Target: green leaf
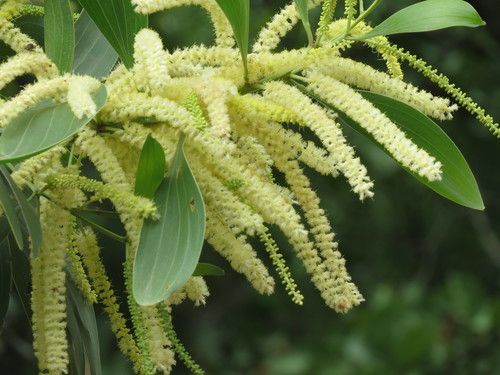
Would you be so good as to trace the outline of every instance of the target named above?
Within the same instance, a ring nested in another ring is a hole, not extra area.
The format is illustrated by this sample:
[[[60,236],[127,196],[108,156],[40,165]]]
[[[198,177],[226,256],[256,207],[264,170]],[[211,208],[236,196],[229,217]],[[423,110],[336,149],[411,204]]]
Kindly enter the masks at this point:
[[[164,300],[185,283],[193,273],[197,265],[201,252],[204,240],[205,226],[205,210],[202,196],[185,156],[183,148],[184,135],[181,135],[168,174],[156,192],[154,200],[160,215],[159,220],[145,220],[141,233],[138,247],[134,261],[133,274],[133,291],[134,297],[139,305],[152,305]]]
[[[11,246],[12,285],[19,297],[20,303],[28,321],[31,326],[31,310],[30,306],[31,296],[31,291],[30,284],[31,282],[30,265],[28,257],[26,253],[14,247],[12,241],[8,240]]]
[[[312,45],[314,41],[309,20],[308,1],[309,0],[294,0],[295,4],[296,7],[301,19],[304,28],[306,32],[309,44],[310,45]]]
[[[42,152],[69,139],[73,136],[93,118],[85,117],[78,119],[73,113],[70,107],[67,103],[57,103],[50,99],[47,99],[40,102],[23,112],[10,122],[4,130],[0,139],[0,163],[12,162],[22,160]],[[92,95],[98,111],[105,103],[107,95],[105,86],[101,85]]]
[[[216,0],[218,4],[225,14],[231,25],[241,54],[246,75],[247,72],[247,61],[249,37],[249,29],[250,7],[249,0]]]
[[[467,207],[483,211],[484,205],[475,177],[465,159],[455,144],[437,124],[425,115],[412,107],[399,101],[385,96],[364,91],[360,91],[364,98],[370,101],[400,128],[416,144],[442,163],[442,180],[431,182],[406,169],[411,174],[419,181],[442,196],[454,202]],[[338,114],[346,123],[360,133],[366,136],[389,155],[391,155],[378,143],[358,124],[343,114]]]
[[[470,27],[474,27],[486,25],[472,5],[463,0],[429,0],[416,3],[397,12],[375,27],[372,31],[355,39],[365,39],[377,36],[404,33],[431,31],[451,27],[461,26]]]
[[[3,210],[13,234],[15,241],[20,249],[24,248],[23,234],[22,233],[21,224],[17,215],[15,198],[12,196],[12,192],[8,186],[4,178],[0,174],[0,203],[2,206]]]
[[[84,353],[89,365],[91,375],[102,375],[100,352],[99,338],[96,320],[93,305],[88,303],[82,295],[71,276],[67,276],[67,297],[68,319],[68,328],[73,344],[73,359],[78,361],[75,366],[79,374],[85,374],[85,361],[82,361],[82,353]],[[82,352],[81,348],[85,349]]]
[[[90,226],[102,234],[119,242],[126,242],[126,235],[120,221],[118,214],[111,212],[104,212],[100,210],[82,209],[70,209],[71,214],[84,223]]]
[[[44,35],[45,51],[49,58],[54,62],[61,72],[71,72],[73,64],[75,41],[75,36],[72,11],[71,10],[69,0],[45,0]]]
[[[193,272],[193,276],[223,276],[225,275],[225,271],[221,268],[215,265],[207,263],[201,263],[200,261],[196,267],[195,271]]]
[[[116,51],[127,68],[131,68],[134,63],[133,55],[134,45],[134,39],[137,32],[148,25],[148,21],[147,16],[135,12],[130,0],[79,0],[80,4],[84,7],[99,29]]]
[[[83,10],[75,25],[75,34],[76,38],[75,55],[73,69],[75,74],[85,75],[89,75],[99,79],[107,76],[116,63],[119,56],[114,49],[99,29],[87,12]]]
[[[5,166],[0,165],[0,171],[8,185],[17,203],[17,206],[20,210],[23,223],[27,229],[31,245],[31,254],[34,258],[38,256],[42,241],[42,230],[38,214],[33,207],[28,201],[25,195],[12,179],[8,171]]]
[[[0,331],[1,331],[3,324],[5,316],[7,312],[10,300],[11,280],[10,250],[9,241],[7,236],[0,243]]]
[[[147,198],[153,198],[156,191],[164,178],[166,167],[165,155],[162,146],[150,135],[148,135],[141,152],[137,172],[135,184],[135,194],[143,196]]]

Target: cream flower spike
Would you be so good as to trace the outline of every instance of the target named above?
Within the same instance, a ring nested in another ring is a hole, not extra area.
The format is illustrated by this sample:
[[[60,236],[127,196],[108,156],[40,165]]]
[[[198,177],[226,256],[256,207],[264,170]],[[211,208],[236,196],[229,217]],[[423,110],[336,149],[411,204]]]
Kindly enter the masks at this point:
[[[436,97],[429,93],[401,80],[396,79],[365,64],[345,58],[336,57],[326,60],[322,60],[320,64],[314,65],[314,69],[322,74],[329,76],[349,85],[391,97],[401,101],[419,110],[429,116],[441,120],[449,120],[453,117],[452,113],[458,109],[457,104],[450,104],[450,100],[447,98]]]
[[[277,47],[282,38],[299,22],[300,17],[294,2],[286,6],[272,18],[260,32],[257,39],[251,48],[254,53],[270,52]],[[324,0],[309,0],[309,8],[313,8],[319,5]]]
[[[168,54],[163,48],[163,44],[158,33],[150,29],[143,29],[135,36],[134,51],[134,57],[135,63],[134,68],[135,81],[139,89],[143,90],[147,89],[151,90],[152,94],[156,94],[164,90],[167,82],[170,78],[168,67]]]
[[[132,0],[132,4],[135,5],[135,10],[140,13],[145,14],[149,14],[182,6],[199,6],[205,9],[210,16],[215,30],[216,38],[216,44],[221,47],[232,47],[235,43],[231,27],[227,19],[215,0]]]
[[[92,118],[96,113],[97,111],[96,104],[90,95],[100,86],[100,82],[95,78],[88,76],[75,76],[70,79],[67,96],[68,103],[76,117],[80,119],[84,117]]]
[[[346,114],[367,130],[380,143],[391,153],[393,157],[406,167],[431,181],[436,181],[441,179],[441,163],[431,156],[424,150],[415,145],[405,134],[380,111],[358,93],[345,84],[312,71],[307,74],[310,81],[308,86],[311,90],[328,103]]]

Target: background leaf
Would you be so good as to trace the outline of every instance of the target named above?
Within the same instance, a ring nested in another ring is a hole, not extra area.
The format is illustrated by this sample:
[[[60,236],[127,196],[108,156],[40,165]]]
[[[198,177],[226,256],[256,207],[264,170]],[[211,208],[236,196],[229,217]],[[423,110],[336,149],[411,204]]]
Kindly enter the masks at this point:
[[[25,252],[21,251],[14,246],[13,242],[9,238],[9,242],[11,247],[11,259],[12,281],[12,285],[18,295],[20,303],[28,321],[31,326],[31,310],[30,306],[31,302],[31,287],[30,289],[31,280],[30,265],[28,257]]]
[[[85,361],[82,361],[82,348],[89,365],[91,375],[102,375],[100,352],[99,337],[94,309],[92,304],[88,303],[82,295],[73,280],[68,274],[67,281],[67,297],[68,319],[68,327],[72,340],[73,357],[77,362],[75,367],[79,374],[85,374]]]
[[[83,209],[70,209],[71,213],[82,222],[90,226],[102,234],[119,242],[126,242],[126,233],[117,213],[113,212],[106,212],[101,210]]]
[[[148,21],[147,16],[136,13],[133,8],[130,0],[79,0],[80,4],[84,7],[97,26],[116,51],[127,68],[132,67],[134,63],[133,52],[134,39],[137,32],[148,25]]]
[[[71,10],[69,0],[45,0],[44,35],[45,51],[49,58],[54,62],[61,72],[69,72],[72,70],[75,44],[75,36],[72,11]]]
[[[16,208],[16,203],[11,191],[3,177],[0,174],[0,202],[2,206],[3,210],[13,234],[15,241],[20,249],[24,249],[24,244],[22,231],[21,224],[17,215]]]
[[[308,38],[309,45],[313,45],[313,36],[309,20],[308,1],[309,0],[294,0],[297,9]]]
[[[225,271],[221,268],[215,265],[208,263],[201,263],[200,261],[196,267],[195,271],[193,272],[193,276],[223,276],[225,275]]]
[[[475,27],[485,25],[485,23],[473,7],[465,1],[459,0],[429,0],[422,1],[407,7],[395,13],[374,28],[368,33],[359,37],[359,39],[367,39],[375,36],[396,34],[400,33],[423,32],[458,26]]]
[[[161,145],[150,135],[148,135],[142,149],[139,161],[135,184],[135,194],[149,198],[153,198],[156,191],[164,178],[166,167],[165,154]]]
[[[166,179],[162,183],[156,192],[154,201],[157,206],[160,216],[159,220],[145,220],[141,233],[139,244],[134,261],[133,276],[133,295],[139,305],[152,305],[162,301],[167,298],[187,281],[194,271],[199,259],[204,240],[205,226],[205,210],[202,196],[185,156],[183,149],[184,136],[181,136]]]
[[[8,237],[5,237],[0,243],[0,331],[2,330],[4,319],[8,309],[10,299],[11,281],[10,251],[10,249]]]
[[[116,63],[119,56],[106,38],[101,32],[86,10],[83,10],[75,25],[75,53],[73,69],[75,74],[85,75],[89,75],[99,79],[107,76]]]
[[[24,194],[12,179],[8,171],[5,166],[0,165],[0,172],[3,176],[9,187],[20,211],[23,220],[23,224],[27,229],[31,245],[31,255],[35,257],[38,256],[42,241],[42,233],[41,226],[38,214],[33,207],[28,201]]]
[[[247,70],[247,60],[249,37],[249,28],[250,6],[249,0],[216,0],[231,24],[242,58],[246,73]]]
[[[484,204],[475,178],[467,162],[455,144],[437,124],[425,115],[410,106],[389,97],[364,91],[360,91],[364,98],[370,101],[400,128],[417,145],[425,150],[443,164],[441,181],[429,181],[406,169],[411,174],[419,181],[447,199],[464,206],[479,210],[484,210]],[[346,116],[341,114],[341,119],[357,131],[366,136],[389,155],[387,151],[379,144],[358,124]]]
[[[24,159],[44,151],[70,138],[74,135],[92,119],[86,116],[79,120],[73,113],[70,107],[67,103],[57,103],[50,99],[47,99],[40,102],[23,112],[10,122],[4,130],[0,138],[0,163],[16,161]],[[98,111],[104,105],[107,95],[105,86],[101,84],[101,87],[92,94],[95,103]]]

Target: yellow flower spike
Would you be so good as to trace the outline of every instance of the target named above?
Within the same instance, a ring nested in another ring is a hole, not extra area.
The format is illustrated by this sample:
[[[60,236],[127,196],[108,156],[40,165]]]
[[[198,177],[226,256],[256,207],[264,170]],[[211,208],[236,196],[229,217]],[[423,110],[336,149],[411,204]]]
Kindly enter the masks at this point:
[[[318,25],[317,34],[318,36],[322,36],[326,31],[333,20],[338,0],[323,0],[322,10],[319,21]]]
[[[58,72],[53,63],[42,53],[22,52],[10,57],[7,61],[0,65],[0,89],[4,88],[5,86],[16,78],[29,73],[33,73],[38,80],[54,77]]]
[[[211,18],[213,24],[216,37],[216,45],[222,47],[231,47],[235,44],[232,29],[227,19],[215,0],[132,0],[132,4],[136,6],[135,10],[140,13],[145,14],[149,14],[160,11],[182,6],[188,6],[193,5],[202,7],[207,11]]]
[[[131,212],[136,213],[138,217],[142,218],[155,217],[157,214],[157,210],[153,203],[148,199],[125,192],[110,184],[107,184],[81,176],[68,174],[56,174],[47,178],[47,183],[51,186],[59,188],[76,188],[81,189],[84,191],[94,193],[93,199],[99,201],[106,198],[118,205],[125,208]]]
[[[239,51],[233,48],[205,47],[206,46],[194,46],[172,52],[169,57],[170,69],[177,70],[181,70],[184,64],[199,66],[236,66],[241,63]],[[171,73],[173,77],[175,73]]]
[[[496,138],[500,138],[500,126],[490,115],[486,114],[485,110],[476,103],[459,88],[454,84],[451,83],[448,77],[440,73],[429,64],[401,48],[389,44],[383,45],[374,40],[368,40],[367,43],[383,50],[405,61],[414,69],[429,79],[441,88],[453,98],[457,103],[468,111],[477,118],[477,120],[487,127]]]
[[[358,0],[345,0],[345,8],[344,12],[345,16],[348,20],[354,20],[354,19],[358,12],[357,8],[358,2]]]
[[[206,106],[210,123],[209,131],[217,138],[229,138],[231,131],[231,124],[226,103],[230,97],[237,94],[237,87],[228,81],[220,80],[211,80],[206,83],[201,83],[197,90],[197,92]],[[195,127],[197,123],[195,119]]]
[[[279,275],[287,293],[291,297],[293,302],[299,305],[303,305],[303,300],[304,298],[300,291],[297,289],[297,285],[293,278],[287,265],[281,254],[277,245],[271,236],[267,228],[266,228],[258,234],[262,242],[265,246],[267,252],[275,267],[276,271]]]
[[[105,268],[100,258],[100,251],[96,237],[92,230],[88,228],[84,228],[81,233],[77,233],[76,244],[79,252],[83,257],[83,261],[86,268],[91,279],[92,285],[97,294],[99,302],[103,304],[105,312],[107,313],[111,324],[111,328],[117,339],[121,352],[129,358],[133,364],[134,370],[138,372],[145,367],[143,363],[146,359],[141,357],[140,352],[134,339],[127,326],[126,320],[121,312],[115,293],[107,276]]]
[[[149,352],[156,371],[160,371],[164,374],[170,374],[172,367],[176,363],[173,350],[171,348],[172,345],[167,333],[164,331],[163,322],[157,310],[154,306],[148,306],[146,307],[141,307],[141,311],[143,318],[144,327],[148,336]]]
[[[346,177],[354,192],[356,192],[362,200],[367,197],[373,197],[373,184],[368,175],[366,168],[355,154],[353,149],[346,141],[338,124],[330,118],[324,110],[317,105],[312,103],[310,99],[304,95],[297,89],[280,82],[271,82],[266,84],[264,93],[265,97],[281,105],[286,105],[292,103],[293,109],[297,116],[301,117],[301,123],[306,125],[317,135],[335,163],[335,167]]]
[[[116,157],[126,177],[127,181],[130,185],[134,185],[137,171],[138,163],[140,156],[140,152],[144,143],[143,141],[138,145],[132,144],[119,137],[124,132],[116,133],[116,132],[108,136],[104,135],[103,138],[106,144],[112,151]]]
[[[70,239],[68,250],[68,262],[70,266],[72,275],[76,284],[79,288],[82,294],[89,303],[93,304],[97,303],[97,296],[95,292],[92,288],[88,279],[85,271],[83,267],[82,260],[78,252],[78,249],[76,245],[76,228],[73,222],[73,227]]]
[[[242,112],[253,117],[276,122],[283,123],[291,122],[291,123],[300,121],[298,116],[287,108],[269,101],[264,100],[261,96],[248,94],[246,95],[236,95],[231,98],[229,103],[234,111]]]
[[[290,32],[300,19],[298,12],[294,3],[293,2],[285,7],[272,18],[260,32],[257,39],[252,47],[252,51],[255,53],[269,52],[275,49],[278,45],[281,39],[289,32]],[[323,0],[312,0],[308,3],[310,7],[314,7],[320,4]]]
[[[34,314],[37,320],[42,319],[41,328],[37,322],[33,324],[37,334],[44,337],[34,347],[41,355],[39,359],[39,367],[41,371],[56,375],[66,373],[69,364],[68,343],[66,335],[66,283],[65,258],[72,225],[72,216],[67,212],[42,198],[40,208],[43,239],[42,246],[39,254],[41,266],[37,271],[41,273],[41,285],[44,301],[38,301],[34,294],[35,309],[42,308],[43,314]],[[44,348],[40,348],[43,343]],[[43,307],[38,305],[42,303]]]
[[[12,177],[18,186],[22,188],[29,183],[35,183],[35,180],[47,171],[51,172],[50,166],[59,161],[62,154],[67,150],[62,146],[57,146],[22,162],[17,170],[12,173]]]
[[[125,174],[112,150],[107,146],[105,140],[101,137],[93,130],[86,128],[80,132],[75,143],[77,149],[88,156],[100,174],[107,187],[103,191],[106,195],[110,193],[109,197],[112,201],[126,230],[131,252],[129,255],[133,258],[138,242],[142,221],[141,219],[147,217],[154,217],[156,214],[156,209],[152,202],[146,199],[139,197],[132,198],[132,185],[128,182]],[[89,188],[98,193],[95,189],[101,189],[101,185],[96,185],[90,182]],[[87,183],[81,180],[78,182]]]
[[[208,287],[203,277],[196,276],[188,279],[186,283],[183,288],[184,288],[187,298],[193,302],[195,306],[206,305],[206,299],[210,294]]]
[[[272,170],[273,160],[268,154],[265,148],[252,136],[244,136],[238,138],[236,143],[237,147],[233,153],[245,166],[257,176],[261,177],[264,181],[273,182],[273,177]],[[226,180],[224,184],[228,184],[237,190],[237,188],[241,188],[245,182],[242,180],[236,179]]]
[[[441,179],[441,163],[425,151],[414,144],[404,133],[381,112],[359,94],[345,84],[335,80],[311,71],[308,75],[310,82],[308,88],[321,98],[326,102],[346,114],[372,134],[376,141],[383,145],[391,154],[398,161],[404,166],[424,177],[431,181],[437,181]]]
[[[217,215],[207,207],[206,238],[207,242],[222,256],[227,259],[231,266],[235,271],[244,275],[258,293],[268,295],[273,293],[275,284],[266,267],[258,257],[254,249],[246,242],[246,238],[243,236],[236,237],[234,233],[218,219]]]
[[[204,130],[208,125],[206,120],[204,116],[202,108],[200,106],[198,98],[195,92],[191,91],[185,98],[183,103],[186,109],[193,115],[194,119],[194,126],[200,130]]]
[[[319,199],[310,187],[308,179],[302,172],[296,159],[299,150],[294,148],[292,144],[279,132],[279,128],[260,123],[257,131],[252,131],[266,147],[276,163],[277,168],[283,172],[296,198],[302,209],[311,228],[311,232],[314,236],[316,246],[320,251],[321,259],[315,250],[311,249],[301,255],[307,270],[312,275],[312,279],[320,291],[327,305],[339,312],[344,312],[357,305],[363,300],[356,287],[352,282],[345,268],[345,262],[338,251],[330,225],[323,211],[319,207]]]
[[[39,368],[46,368],[47,364],[47,347],[45,339],[45,300],[43,272],[43,266],[41,257],[30,257],[31,269],[31,276],[32,284],[31,299],[32,319],[33,341],[34,354],[38,361]]]
[[[67,76],[63,76],[52,79],[40,81],[36,83],[26,86],[22,92],[0,106],[0,128],[4,127],[14,118],[29,107],[46,98],[53,98],[57,100],[61,98],[67,91],[69,82],[69,78]]]
[[[93,130],[87,127],[78,134],[75,144],[80,151],[89,157],[101,175],[105,183],[113,184],[117,189],[121,189],[128,192],[132,192],[132,188],[127,181],[126,177],[115,156],[106,144],[104,139]]]
[[[385,60],[388,71],[391,76],[396,79],[403,79],[403,74],[398,57],[388,52],[384,47],[387,46],[391,46],[387,38],[383,36],[378,36],[368,40],[363,40],[362,42],[371,48],[376,52],[380,53],[381,57]],[[345,19],[339,19],[329,25],[328,29],[325,32],[325,36],[321,41],[321,46],[326,46],[331,45],[333,41],[337,43],[336,48],[341,51],[349,48],[356,42],[352,40],[343,40],[338,43],[338,38],[344,34],[346,30],[348,21]],[[360,22],[348,33],[352,36],[358,36],[367,33],[373,29],[363,22]],[[368,41],[377,42],[375,44]]]
[[[384,73],[376,70],[368,65],[344,58],[333,58],[328,61],[322,61],[321,64],[314,66],[314,70],[347,84],[353,86],[391,97],[401,101],[419,110],[429,116],[441,120],[450,120],[458,106],[450,104],[450,100],[447,98],[436,97],[429,93],[399,79],[395,79]]]
[[[145,374],[154,374],[156,369],[152,359],[152,354],[150,350],[152,346],[151,344],[149,328],[145,323],[146,319],[144,315],[143,310],[136,302],[133,296],[132,281],[132,260],[126,260],[124,264],[124,277],[127,294],[127,298],[128,306],[133,327],[138,350],[139,349],[142,360],[141,366],[142,366],[140,371]]]
[[[100,86],[100,82],[94,78],[89,76],[76,76],[71,78],[68,87],[67,99],[69,105],[76,117],[80,119],[84,117],[92,117],[97,113],[96,104],[90,95]]]
[[[5,0],[3,4],[1,5],[0,6],[0,18],[11,19],[13,18],[19,14],[26,0]]]
[[[17,53],[21,53],[26,51],[28,49],[32,49],[34,52],[41,53],[41,49],[34,40],[25,34],[21,32],[20,28],[15,27],[13,23],[6,18],[0,16],[0,39]]]
[[[134,68],[134,76],[137,86],[141,91],[150,90],[154,95],[164,90],[166,83],[170,78],[168,70],[167,59],[168,54],[163,48],[163,44],[158,33],[150,29],[143,29],[135,36],[134,51],[134,57],[135,63]]]
[[[254,235],[263,225],[263,220],[261,216],[256,213],[247,205],[239,200],[237,196],[231,191],[218,179],[197,160],[191,157],[190,161],[197,181],[200,186],[205,203],[218,213],[226,225],[236,234],[245,233],[249,235]]]
[[[171,314],[170,308],[167,305],[159,304],[157,308],[161,317],[162,322],[164,331],[169,338],[176,353],[186,366],[193,374],[198,375],[204,375],[205,373],[201,368],[192,358],[178,338],[172,323]]]

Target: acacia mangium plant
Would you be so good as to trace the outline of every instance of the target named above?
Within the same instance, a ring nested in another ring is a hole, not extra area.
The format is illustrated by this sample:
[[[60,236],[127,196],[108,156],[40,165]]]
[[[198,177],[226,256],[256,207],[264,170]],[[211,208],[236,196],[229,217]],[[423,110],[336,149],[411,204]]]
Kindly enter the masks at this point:
[[[10,292],[20,292],[15,280],[31,277],[30,303],[34,350],[41,374],[101,374],[99,344],[93,304],[102,304],[120,348],[138,374],[170,373],[177,357],[195,373],[203,373],[178,340],[170,317],[175,306],[187,300],[203,305],[209,293],[204,277],[224,274],[220,267],[198,262],[204,240],[261,294],[273,294],[276,275],[294,303],[302,305],[305,301],[273,237],[271,227],[281,230],[329,308],[344,314],[365,300],[347,270],[330,223],[304,170],[309,168],[327,176],[341,177],[360,200],[373,198],[373,179],[342,132],[348,125],[372,140],[412,175],[445,198],[474,209],[484,209],[474,176],[459,150],[433,120],[449,120],[460,105],[499,138],[499,125],[472,99],[426,62],[387,40],[389,34],[429,31],[454,26],[476,27],[485,24],[471,5],[461,0],[426,0],[404,8],[375,27],[367,20],[382,0],[371,1],[297,0],[280,10],[249,45],[250,0],[79,0],[79,4],[66,0],[25,1],[0,0],[0,40],[11,49],[0,65],[0,89],[22,76],[32,77],[30,82],[0,101],[0,199],[2,210],[0,257],[0,320],[5,316]],[[202,6],[210,15],[215,35],[214,46],[196,45],[172,51],[165,50],[158,32],[148,28],[147,14],[190,5]],[[125,255],[123,270],[127,299],[126,313],[103,265],[99,242],[102,235],[124,243]],[[447,97],[436,96],[405,81],[402,64],[411,67],[434,83]],[[17,23],[25,14],[44,18],[44,42],[41,46]],[[309,45],[291,51],[280,48],[281,38],[301,22]],[[385,70],[347,57],[350,47],[363,45],[385,61]],[[275,269],[270,272],[253,247],[260,240]],[[317,27],[309,21],[309,10],[319,6],[321,14]],[[31,276],[17,274],[23,262],[30,264]],[[108,224],[119,219],[123,233]]]

